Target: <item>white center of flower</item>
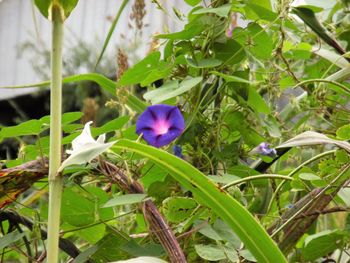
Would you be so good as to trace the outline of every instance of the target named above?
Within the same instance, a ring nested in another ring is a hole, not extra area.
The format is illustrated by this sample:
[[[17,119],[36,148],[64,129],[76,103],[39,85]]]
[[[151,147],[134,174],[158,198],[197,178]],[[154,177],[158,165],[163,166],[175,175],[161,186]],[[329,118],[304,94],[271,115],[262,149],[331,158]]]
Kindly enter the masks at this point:
[[[162,135],[167,133],[169,129],[169,124],[165,121],[158,121],[156,125],[155,130],[157,134],[158,135]]]

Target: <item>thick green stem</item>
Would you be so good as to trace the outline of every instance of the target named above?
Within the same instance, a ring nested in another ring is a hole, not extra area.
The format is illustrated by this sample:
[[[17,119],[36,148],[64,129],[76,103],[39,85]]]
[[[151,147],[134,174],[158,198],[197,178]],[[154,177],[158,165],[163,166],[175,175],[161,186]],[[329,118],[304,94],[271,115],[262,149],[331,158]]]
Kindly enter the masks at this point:
[[[63,178],[58,172],[61,162],[61,125],[62,103],[62,76],[61,72],[62,66],[62,51],[63,29],[63,22],[61,19],[59,8],[52,7],[52,38],[51,61],[51,72],[52,76],[50,102],[51,119],[50,126],[50,148],[49,171],[49,205],[48,224],[47,263],[58,263],[58,245],[59,237],[60,217],[61,199],[63,183]]]

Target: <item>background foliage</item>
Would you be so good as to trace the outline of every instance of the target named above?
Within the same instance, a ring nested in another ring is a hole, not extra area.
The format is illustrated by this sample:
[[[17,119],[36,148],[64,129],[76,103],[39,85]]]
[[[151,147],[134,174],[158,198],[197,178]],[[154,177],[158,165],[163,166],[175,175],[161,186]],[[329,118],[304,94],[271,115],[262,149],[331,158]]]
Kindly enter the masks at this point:
[[[141,256],[151,256],[170,260],[150,229],[138,205],[151,199],[174,231],[188,262],[237,262],[264,261],[283,259],[263,228],[267,230],[289,262],[345,262],[349,260],[348,246],[350,193],[348,188],[349,146],[346,141],[350,139],[349,112],[350,85],[346,82],[350,74],[348,53],[349,29],[348,1],[337,1],[330,11],[313,5],[293,7],[292,1],[282,0],[272,2],[268,0],[210,1],[185,0],[193,9],[187,14],[181,14],[174,8],[176,15],[187,23],[182,31],[155,35],[149,53],[131,67],[128,58],[129,54],[119,49],[117,80],[95,72],[65,77],[64,82],[70,85],[84,81],[96,83],[101,89],[103,102],[109,101],[99,110],[107,112],[102,115],[93,105],[83,111],[66,112],[63,116],[63,146],[67,149],[74,138],[79,135],[84,123],[94,116],[101,125],[92,129],[93,137],[107,132],[109,141],[119,140],[102,158],[115,164],[132,180],[140,182],[146,194],[131,194],[112,183],[102,171],[98,159],[86,165],[71,166],[65,169],[65,186],[62,203],[61,235],[76,245],[81,252],[74,262],[109,262]],[[33,222],[32,231],[11,224],[9,220],[2,220],[0,245],[4,262],[38,258],[45,249],[39,231],[46,228],[47,216],[47,180],[28,176],[32,187],[1,212],[13,211]],[[159,149],[148,146],[135,134],[135,122],[138,115],[149,105],[160,103],[179,106],[186,120],[186,129],[180,138],[169,146]],[[49,115],[8,127],[1,127],[0,140],[16,140],[20,142],[17,159],[3,161],[4,167],[13,167],[48,155],[49,140],[48,135]],[[3,193],[0,201],[4,201],[23,186],[23,182],[0,172],[0,181]],[[142,31],[143,1],[137,0],[133,3],[133,19]],[[276,155],[265,155],[257,146],[266,141],[278,151]],[[181,146],[183,158],[173,156],[173,145]],[[60,257],[65,262],[70,258],[62,251]],[[106,60],[102,52],[96,66]],[[291,139],[306,131],[318,132],[305,135]],[[154,0],[154,8],[161,8],[161,4]],[[47,86],[46,82],[28,86]]]

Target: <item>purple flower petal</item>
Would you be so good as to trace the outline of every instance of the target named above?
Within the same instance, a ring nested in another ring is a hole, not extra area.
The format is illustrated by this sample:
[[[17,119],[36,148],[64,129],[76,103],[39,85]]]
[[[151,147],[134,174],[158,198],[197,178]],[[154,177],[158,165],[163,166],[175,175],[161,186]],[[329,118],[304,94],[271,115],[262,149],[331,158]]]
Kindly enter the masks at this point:
[[[182,153],[182,149],[180,145],[174,145],[173,148],[174,155],[182,159],[184,158],[184,155]]]
[[[142,133],[144,138],[149,144],[153,146],[158,147],[164,146],[170,143],[174,140],[181,135],[185,127],[185,123],[182,115],[180,111],[176,106],[172,106],[161,104],[157,105],[149,106],[139,117],[136,123],[136,133],[140,135]]]
[[[268,143],[264,142],[260,144],[259,145],[257,148],[257,153],[264,155],[271,156],[273,156],[277,154],[276,150],[272,148],[270,148],[270,145]]]

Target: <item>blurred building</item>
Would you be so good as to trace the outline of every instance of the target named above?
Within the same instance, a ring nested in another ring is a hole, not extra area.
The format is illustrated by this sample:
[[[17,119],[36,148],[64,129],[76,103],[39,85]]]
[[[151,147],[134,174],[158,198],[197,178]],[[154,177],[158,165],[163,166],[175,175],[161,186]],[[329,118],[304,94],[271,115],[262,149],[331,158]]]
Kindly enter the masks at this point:
[[[25,0],[1,0],[0,6],[0,86],[9,86],[33,83],[44,80],[42,74],[38,74],[38,71],[49,72],[49,63],[42,65],[34,70],[33,65],[36,61],[36,55],[41,56],[50,48],[51,29],[50,22],[43,18],[31,1]],[[119,10],[122,0],[80,0],[76,8],[66,22],[65,28],[64,55],[69,53],[69,49],[75,48],[79,52],[79,45],[84,44],[93,48],[93,52],[98,53],[101,49],[113,19]],[[186,14],[190,8],[184,1],[168,0],[159,1],[168,12],[164,12],[158,9],[156,5],[146,0],[146,14],[144,18],[144,26],[142,36],[137,36],[141,43],[136,55],[142,57],[149,47],[152,34],[161,32],[182,30],[182,23],[175,15],[172,9],[176,1],[176,8]],[[122,14],[106,51],[105,58],[114,59],[116,55],[116,51],[119,46],[128,46],[127,38],[134,38],[135,31],[128,26],[134,1],[130,0]],[[18,90],[0,89],[0,101],[17,95],[30,92],[33,89]],[[75,74],[87,72],[87,68],[82,67],[76,69]],[[42,54],[34,54],[37,52]]]

